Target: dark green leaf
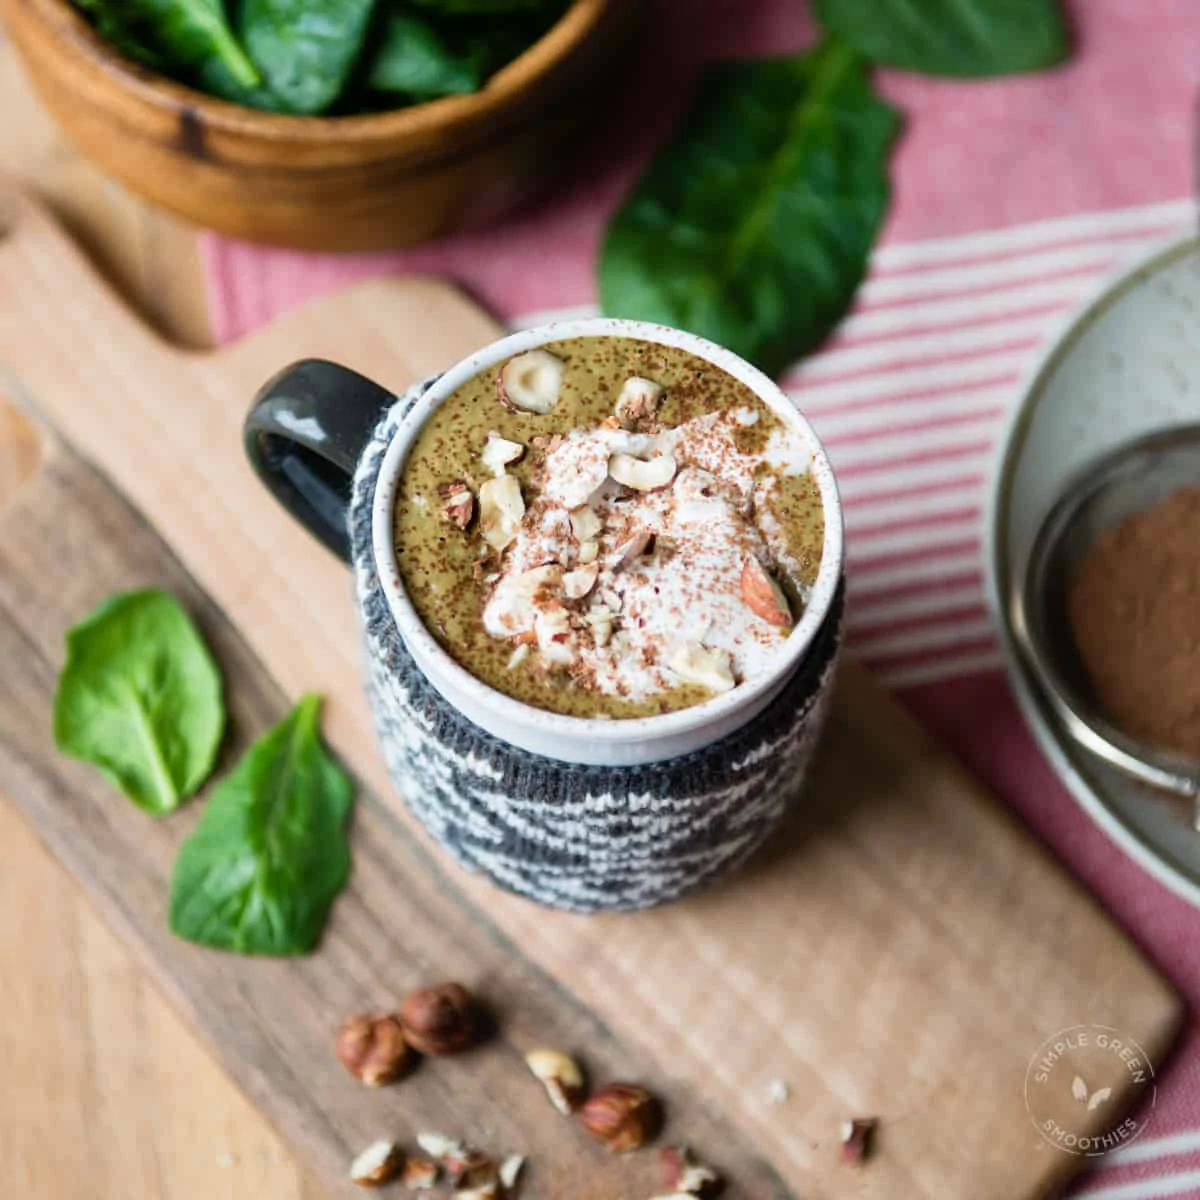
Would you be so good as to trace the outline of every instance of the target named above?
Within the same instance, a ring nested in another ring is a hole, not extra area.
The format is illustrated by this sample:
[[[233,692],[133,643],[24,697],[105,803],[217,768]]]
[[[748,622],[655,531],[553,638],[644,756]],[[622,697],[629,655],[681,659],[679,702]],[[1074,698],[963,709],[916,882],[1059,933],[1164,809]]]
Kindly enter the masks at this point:
[[[119,52],[128,58],[159,70],[166,70],[166,64],[160,52],[155,48],[153,34],[146,29],[142,23],[135,20],[123,20],[110,8],[110,0],[76,0],[77,5],[88,14],[98,33]]]
[[[196,79],[216,94],[235,99],[261,84],[259,73],[239,45],[228,22],[222,0],[76,0],[92,16],[99,32],[124,52],[161,67],[184,79]]]
[[[566,6],[563,0],[411,0],[414,6],[435,13],[446,15],[490,15],[514,13],[543,13],[561,11]]]
[[[816,49],[790,58],[729,63],[709,70],[678,133],[643,176],[610,225],[600,254],[599,277],[602,306],[607,315],[642,319],[683,328],[717,341],[774,373],[819,343],[845,313],[861,280],[888,200],[887,160],[899,119],[872,90],[862,58],[833,38]]]
[[[375,90],[400,92],[417,99],[476,92],[485,80],[486,59],[478,53],[459,53],[452,49],[428,20],[402,11],[390,12],[383,26],[380,45],[371,63],[366,83]]]
[[[290,715],[253,745],[232,773],[216,787],[194,832],[181,847],[173,873],[170,903],[170,926],[174,934],[197,943],[244,953],[282,955],[306,954],[316,945],[332,904],[348,878],[351,863],[345,829],[353,798],[352,782],[323,746],[318,727],[319,697],[308,694]]]
[[[814,0],[816,15],[827,28],[847,40],[875,63],[931,74],[967,77],[982,77],[1041,70],[1062,62],[1070,52],[1069,36],[1058,0]]]
[[[172,596],[156,589],[115,595],[67,634],[67,656],[55,697],[54,732],[57,745],[66,754],[94,763],[137,805],[158,815],[172,810],[199,788],[211,771],[226,722],[219,671],[192,621]]]
[[[341,94],[362,53],[376,0],[255,0],[241,0],[240,28],[250,57],[266,79],[271,93],[285,110],[298,114],[319,114],[330,108]]]
[[[513,18],[502,20],[436,21],[414,14],[409,5],[392,4],[382,25],[382,39],[367,72],[366,85],[377,92],[395,92],[417,102],[446,95],[471,93],[479,90],[496,71],[519,55],[546,32],[547,19]]]

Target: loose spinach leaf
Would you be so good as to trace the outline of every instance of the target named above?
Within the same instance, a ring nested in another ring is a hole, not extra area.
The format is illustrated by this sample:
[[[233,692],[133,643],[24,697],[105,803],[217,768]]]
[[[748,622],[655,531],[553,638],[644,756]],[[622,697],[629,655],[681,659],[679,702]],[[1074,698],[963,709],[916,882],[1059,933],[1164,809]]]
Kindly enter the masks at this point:
[[[240,27],[249,55],[266,80],[271,93],[285,111],[303,115],[320,114],[331,107],[343,91],[363,51],[376,0],[266,0],[242,0]]]
[[[195,79],[206,89],[225,98],[240,100],[245,92],[261,85],[260,75],[242,49],[230,27],[222,0],[78,0],[83,8],[91,13],[99,31],[126,53],[135,47],[147,53],[134,53],[144,62],[151,53],[158,67],[169,63],[172,73],[186,79]]]
[[[833,0],[814,0],[815,13],[826,28],[846,39],[873,62],[930,74],[966,77],[984,77],[1045,69],[1064,61],[1070,50],[1068,31],[1058,0]]]
[[[831,38],[814,50],[789,58],[726,63],[709,70],[678,133],[647,170],[609,226],[599,261],[600,296],[605,313],[681,327],[724,344],[773,374],[819,343],[845,313],[861,280],[889,197],[886,160],[899,122],[895,113],[873,93],[861,56],[840,41]]]
[[[67,754],[96,764],[134,803],[155,814],[168,812],[197,790],[211,772],[225,725],[219,670],[193,623],[173,596],[157,589],[117,594],[67,633],[67,656],[55,698],[54,733],[57,746]]]
[[[215,789],[194,832],[182,846],[174,866],[170,902],[170,926],[174,934],[197,943],[243,953],[282,955],[306,954],[316,945],[332,904],[348,878],[351,862],[344,828],[353,800],[353,783],[323,746],[318,727],[320,698],[308,694],[287,718],[252,745],[236,768]]]

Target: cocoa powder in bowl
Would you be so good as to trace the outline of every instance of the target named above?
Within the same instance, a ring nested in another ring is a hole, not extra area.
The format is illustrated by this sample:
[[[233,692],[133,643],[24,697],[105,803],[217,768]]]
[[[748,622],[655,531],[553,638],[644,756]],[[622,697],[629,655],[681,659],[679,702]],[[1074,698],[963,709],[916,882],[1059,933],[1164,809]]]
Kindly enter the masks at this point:
[[[1200,487],[1183,487],[1149,509],[1129,515],[1099,535],[1081,557],[1067,583],[1067,616],[1078,654],[1097,703],[1114,725],[1143,742],[1200,759]]]

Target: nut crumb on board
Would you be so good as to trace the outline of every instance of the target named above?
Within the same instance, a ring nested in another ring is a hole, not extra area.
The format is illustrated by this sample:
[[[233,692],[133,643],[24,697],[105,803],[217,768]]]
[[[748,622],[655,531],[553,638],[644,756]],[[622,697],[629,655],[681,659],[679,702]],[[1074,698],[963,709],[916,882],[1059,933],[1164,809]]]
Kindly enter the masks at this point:
[[[841,1129],[842,1157],[844,1161],[857,1164],[865,1161],[871,1156],[873,1139],[878,1123],[877,1118],[854,1118],[843,1121]]]

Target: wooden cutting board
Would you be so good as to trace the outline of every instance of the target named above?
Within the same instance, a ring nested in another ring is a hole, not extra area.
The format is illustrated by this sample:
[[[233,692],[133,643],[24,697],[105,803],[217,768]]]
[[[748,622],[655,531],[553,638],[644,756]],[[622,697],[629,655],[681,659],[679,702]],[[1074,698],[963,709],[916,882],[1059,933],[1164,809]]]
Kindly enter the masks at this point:
[[[596,1078],[640,1078],[668,1101],[671,1139],[688,1141],[725,1168],[743,1197],[1020,1200],[1052,1194],[1080,1162],[1042,1143],[1023,1106],[1028,1059],[1050,1033],[1086,1021],[1116,1026],[1161,1061],[1182,1019],[1178,996],[1041,848],[857,668],[846,670],[827,741],[804,804],[765,854],[720,887],[659,911],[587,918],[546,911],[467,875],[430,844],[389,788],[362,694],[349,572],[289,521],[260,488],[240,455],[240,422],[254,388],[279,365],[304,354],[334,357],[399,389],[494,336],[494,323],[446,284],[414,279],[365,284],[296,312],[253,339],[215,353],[184,353],[161,344],[123,307],[42,209],[14,193],[0,198],[11,225],[0,255],[0,549],[0,793],[13,797],[242,1087],[338,1193],[350,1155],[373,1137],[436,1128],[531,1157],[528,1200],[636,1200],[657,1190],[653,1154],[612,1161],[558,1119],[524,1071],[519,1051],[542,1042],[578,1051]],[[165,888],[172,858],[201,805],[156,822],[123,801],[87,766],[58,757],[50,743],[48,716],[64,629],[112,590],[148,583],[173,587],[197,614],[223,663],[234,720],[227,760],[308,688],[327,696],[326,733],[363,782],[354,830],[355,875],[317,955],[293,963],[240,959],[177,942],[164,929]],[[332,1059],[331,1032],[349,1011],[390,1004],[409,987],[451,975],[475,987],[498,1011],[499,1036],[473,1054],[431,1064],[386,1093],[359,1088]],[[858,1170],[839,1163],[838,1124],[852,1113],[881,1118],[877,1156]],[[770,1102],[773,1080],[787,1083],[789,1100]]]

